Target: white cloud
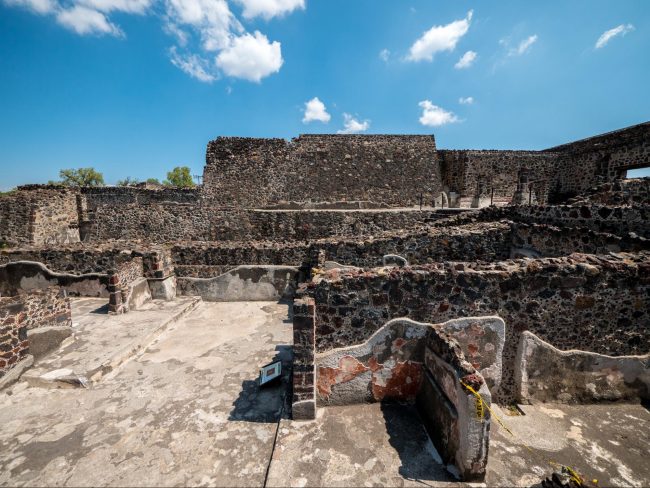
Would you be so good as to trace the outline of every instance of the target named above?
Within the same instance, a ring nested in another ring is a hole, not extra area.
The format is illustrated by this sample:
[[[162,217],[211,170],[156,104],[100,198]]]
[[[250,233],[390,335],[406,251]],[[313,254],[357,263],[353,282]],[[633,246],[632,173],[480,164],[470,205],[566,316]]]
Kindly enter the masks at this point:
[[[527,52],[532,45],[537,41],[538,37],[537,35],[532,35],[527,38],[521,41],[516,47],[510,48],[508,52],[508,56],[518,56],[523,54]],[[508,41],[501,40],[500,43],[507,45]]]
[[[92,34],[108,34],[116,36],[123,36],[122,31],[108,20],[104,14],[98,11],[84,6],[77,5],[67,9],[61,10],[57,13],[56,18],[59,23],[81,35]]]
[[[291,12],[297,9],[305,9],[305,4],[304,0],[235,0],[243,6],[243,16],[248,19],[251,19],[260,16],[267,20],[277,16],[281,16]]]
[[[477,53],[470,50],[465,53],[459,60],[455,65],[455,69],[465,69],[471,67],[471,66],[477,57]]]
[[[217,65],[226,75],[251,81],[258,82],[263,78],[271,74],[279,71],[283,63],[281,52],[281,44],[277,41],[269,42],[268,38],[259,31],[255,31],[254,36],[248,33],[234,38],[229,46],[220,52],[216,59]]]
[[[81,5],[101,12],[108,13],[112,11],[117,11],[129,13],[140,14],[144,13],[152,4],[152,0],[77,0],[77,5]]]
[[[418,121],[423,125],[435,127],[444,125],[446,124],[458,122],[459,120],[457,116],[451,112],[447,111],[440,107],[432,104],[432,102],[428,100],[424,100],[418,104],[423,110],[422,114]]]
[[[347,113],[343,113],[344,121],[344,129],[337,131],[338,134],[352,134],[367,131],[371,125],[369,120],[360,121],[356,119],[351,115]]]
[[[55,0],[3,0],[6,5],[26,8],[36,13],[41,14],[46,14],[54,12],[58,6]]]
[[[465,19],[455,21],[443,26],[434,26],[423,34],[411,47],[407,59],[411,61],[432,61],[433,57],[437,52],[444,51],[452,51],[456,46],[458,42],[468,31],[473,14],[473,11],[469,11]]]
[[[312,121],[319,121],[325,123],[329,122],[331,118],[330,114],[328,113],[324,104],[318,97],[314,97],[314,98],[305,103],[305,109],[304,116],[302,120],[303,123],[308,123]]]
[[[381,58],[384,62],[388,62],[390,55],[390,51],[387,49],[382,49],[379,54],[380,60]]]
[[[189,37],[187,33],[183,30],[173,23],[168,21],[164,24],[163,28],[166,33],[176,38],[177,44],[184,48],[188,43]]]
[[[270,40],[261,32],[248,33],[236,16],[231,11],[229,5],[235,2],[243,6],[243,17],[250,18],[260,16],[268,19],[305,8],[305,0],[0,0],[5,5],[27,8],[38,14],[51,15],[58,23],[80,35],[105,34],[121,37],[125,34],[108,16],[113,13],[118,12],[129,14],[146,14],[158,17],[165,32],[174,38],[174,46],[169,50],[171,62],[180,69],[200,81],[212,82],[223,74],[233,77],[258,82],[263,78],[279,71],[283,64],[280,42]]]
[[[233,33],[243,33],[243,27],[229,9],[226,0],[166,0],[167,15],[172,23],[190,25],[198,31],[201,37],[204,49],[208,51],[215,51],[223,49],[230,45]]]
[[[170,56],[172,64],[191,76],[203,82],[209,83],[215,80],[216,76],[211,73],[209,63],[208,61],[194,54],[184,55],[186,56],[179,55],[175,47],[170,48]]]
[[[459,99],[459,103],[465,105],[470,105],[474,103],[474,98],[470,96],[468,97],[460,97]]]
[[[619,35],[623,36],[634,29],[634,26],[631,24],[622,24],[606,31],[599,37],[595,45],[595,49],[599,49],[607,45],[611,39]]]

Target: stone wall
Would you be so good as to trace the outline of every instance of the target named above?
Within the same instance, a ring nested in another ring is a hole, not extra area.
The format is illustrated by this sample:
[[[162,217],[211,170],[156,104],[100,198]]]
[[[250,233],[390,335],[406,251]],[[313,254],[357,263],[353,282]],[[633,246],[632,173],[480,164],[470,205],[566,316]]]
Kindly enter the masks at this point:
[[[572,253],[597,254],[606,254],[610,252],[627,252],[650,251],[650,240],[630,235],[621,237],[617,235],[594,231],[589,228],[564,226],[559,227],[545,224],[528,224],[519,222],[511,224],[512,232],[512,257],[555,257],[564,256]]]
[[[490,421],[489,407],[491,400],[489,391],[482,376],[465,357],[458,342],[443,331],[449,325],[452,330],[467,330],[470,321],[461,319],[459,324],[423,324],[407,319],[394,319],[385,324],[363,343],[314,355],[314,309],[309,298],[295,303],[294,308],[294,360],[294,396],[293,411],[294,419],[316,418],[314,398],[317,394],[319,405],[343,405],[388,400],[417,401],[418,410],[444,464],[452,467],[463,481],[483,479],[487,462]],[[481,402],[481,414],[477,415],[477,402]],[[314,389],[314,365],[316,369],[316,393]],[[482,319],[473,319],[480,323]]]
[[[3,376],[29,353],[29,342],[27,336],[27,331],[35,328],[57,326],[72,326],[70,301],[65,292],[58,287],[54,286],[46,288],[20,293],[14,296],[0,296],[0,378]]]
[[[53,247],[30,246],[0,250],[0,265],[17,261],[32,261],[42,263],[54,272],[73,274],[79,275],[91,273],[107,274],[114,269],[125,259],[136,257],[142,258],[144,276],[148,278],[164,278],[173,274],[173,267],[170,249],[163,246],[151,246],[141,243],[123,243],[116,242],[92,246],[80,243],[78,244]]]
[[[496,314],[503,318],[507,325],[503,381],[498,395],[501,402],[513,399],[514,385],[513,369],[516,349],[521,331],[530,330],[555,346],[564,349],[578,349],[612,355],[641,354],[650,350],[650,318],[648,311],[650,284],[650,257],[646,252],[636,255],[589,256],[576,254],[562,258],[505,261],[500,263],[446,263],[408,268],[383,268],[372,270],[333,270],[317,276],[300,294],[307,293],[315,299],[316,321],[316,351],[321,352],[364,342],[383,324],[392,318],[407,317],[419,321],[436,323],[453,318]]]
[[[391,254],[405,257],[410,264],[424,264],[447,260],[465,260],[494,261],[509,258],[511,245],[510,224],[505,222],[471,224],[457,227],[437,228],[426,231],[403,232],[392,235],[383,235],[370,239],[325,239],[312,242],[309,247],[309,265],[320,266],[325,261],[334,261],[344,265],[367,267],[381,266],[383,256]]]
[[[626,205],[650,205],[650,177],[641,178],[625,179],[604,183],[595,187],[591,188],[577,197],[567,202],[573,205],[583,205],[593,203],[603,205],[623,206]]]
[[[206,278],[184,277],[177,278],[178,295],[199,296],[205,301],[228,302],[239,301],[276,301],[285,299],[292,300],[298,282],[302,280],[299,268],[290,266],[258,265],[242,265],[229,270],[218,276]]]
[[[143,257],[124,256],[116,262],[115,267],[109,273],[109,313],[117,314],[124,313],[136,308],[151,297],[147,282],[144,276]]]
[[[443,182],[448,191],[457,192],[463,199],[470,200],[479,192],[483,197],[490,198],[493,188],[495,203],[510,203],[515,193],[520,175],[526,174],[528,179],[532,184],[534,198],[538,203],[547,201],[549,188],[554,181],[557,161],[562,155],[550,152],[524,151],[488,150],[439,150],[440,163]]]
[[[65,273],[56,273],[41,263],[30,261],[16,261],[0,265],[0,296],[12,296],[22,293],[29,293],[35,290],[56,287],[64,291],[70,296],[107,297],[108,274],[94,273],[77,275]]]
[[[567,194],[578,194],[598,184],[625,177],[628,169],[650,166],[650,121],[641,124],[551,148],[544,152],[560,152],[566,154],[558,164],[557,191]]]
[[[77,202],[76,194],[72,191],[62,187],[52,186],[40,186],[36,185],[19,187],[17,191],[7,195],[0,196],[0,243],[4,242],[10,245],[41,244],[61,244],[79,241]]]
[[[350,210],[346,211],[332,210],[310,210],[306,211],[284,210],[232,210],[212,208],[205,202],[199,205],[187,204],[158,204],[146,205],[132,204],[119,207],[101,206],[96,209],[94,223],[87,233],[87,241],[98,242],[113,239],[159,243],[179,241],[230,241],[265,240],[283,241],[316,239],[334,236],[372,235],[390,229],[407,229],[447,217],[445,213],[429,210]]]
[[[646,238],[650,238],[650,206],[627,206],[615,207],[600,205],[586,205],[580,206],[556,205],[554,206],[519,206],[503,210],[511,219],[516,220],[548,224],[565,227],[579,227],[620,236],[624,236],[632,232]]]
[[[561,351],[528,331],[522,333],[517,353],[515,375],[516,394],[519,402],[541,401],[546,402],[578,403],[582,404],[609,401],[629,401],[650,400],[650,353],[645,355],[616,357],[577,350]]]
[[[442,190],[434,136],[344,135],[301,135],[290,142],[280,139],[229,138],[221,137],[208,144],[203,182],[205,197],[220,205],[258,208],[282,201],[308,202],[359,201],[380,202],[389,206],[411,206],[418,203],[420,192],[429,202]]]
[[[396,254],[406,257],[411,264],[424,264],[442,260],[472,259],[490,261],[506,259],[510,256],[510,223],[497,223],[479,223],[445,229],[436,229],[430,232],[423,231],[403,232],[388,231],[371,238],[330,238],[306,242],[294,241],[277,242],[269,241],[185,242],[175,244],[171,249],[174,267],[178,276],[205,278],[214,277],[239,265],[281,265],[319,267],[326,261],[336,261],[345,265],[372,267],[381,265],[383,255]]]

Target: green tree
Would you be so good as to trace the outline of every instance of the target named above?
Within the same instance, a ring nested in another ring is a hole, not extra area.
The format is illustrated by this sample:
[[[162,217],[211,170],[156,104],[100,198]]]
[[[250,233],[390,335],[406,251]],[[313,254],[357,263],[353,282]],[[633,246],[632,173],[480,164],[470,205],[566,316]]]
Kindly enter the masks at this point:
[[[148,178],[146,181],[146,183],[152,184],[159,185],[161,184],[159,180],[156,178]]]
[[[126,177],[125,179],[117,181],[117,186],[133,186],[139,183],[139,182],[136,178]]]
[[[171,186],[182,187],[186,188],[195,186],[190,173],[190,168],[186,166],[176,167],[171,171],[167,173],[167,179],[163,183],[164,185]]]
[[[66,169],[60,170],[59,175],[61,179],[60,184],[79,187],[84,186],[104,186],[104,179],[102,174],[93,168],[79,168],[77,169]]]

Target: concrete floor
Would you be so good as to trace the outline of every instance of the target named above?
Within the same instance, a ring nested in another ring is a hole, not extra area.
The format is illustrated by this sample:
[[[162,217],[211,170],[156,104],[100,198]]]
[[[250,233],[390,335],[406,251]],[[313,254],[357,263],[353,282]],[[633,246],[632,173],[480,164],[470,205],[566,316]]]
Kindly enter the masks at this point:
[[[291,325],[287,319],[287,305],[257,302],[253,303],[203,303],[188,316],[170,327],[141,355],[122,365],[117,372],[104,378],[91,388],[60,389],[28,388],[25,381],[0,394],[0,485],[132,486],[215,485],[224,486],[263,486],[283,403],[284,385],[260,391],[256,385],[258,368],[278,357],[290,363]]]
[[[25,380],[0,393],[0,485],[60,486],[163,486],[186,485],[242,486],[459,486],[435,459],[437,455],[413,408],[406,405],[359,405],[321,409],[315,422],[294,422],[287,419],[286,397],[289,368],[285,368],[283,382],[261,390],[257,385],[258,368],[277,358],[290,365],[292,333],[287,305],[270,302],[241,302],[237,303],[200,303],[196,309],[161,331],[157,339],[88,388],[58,389],[30,387]],[[493,422],[487,486],[531,486],[553,471],[547,460],[570,465],[601,486],[650,486],[650,413],[639,405],[555,406],[522,406],[526,416],[510,417],[500,413],[516,436],[512,437]],[[96,306],[88,301],[75,303],[75,325],[81,339],[86,358],[100,356],[112,348],[106,326],[132,322],[132,334],[118,335],[141,344],[151,331],[150,314],[129,314],[115,319],[96,313]],[[89,340],[94,327],[103,340]],[[152,303],[150,313],[162,311]],[[70,357],[60,353],[66,362]]]

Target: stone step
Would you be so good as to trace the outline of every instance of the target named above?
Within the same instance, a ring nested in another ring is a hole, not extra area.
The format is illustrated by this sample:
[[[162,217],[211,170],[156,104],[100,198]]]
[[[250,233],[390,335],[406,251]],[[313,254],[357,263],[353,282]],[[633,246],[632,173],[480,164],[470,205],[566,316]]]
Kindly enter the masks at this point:
[[[179,297],[173,301],[152,300],[141,309],[121,315],[110,315],[91,312],[72,320],[75,322],[74,340],[37,362],[34,367],[24,373],[22,379],[33,387],[56,388],[70,388],[83,387],[88,388],[97,383],[110,372],[114,371],[127,361],[140,353],[171,325],[194,310],[201,302],[201,297]]]

